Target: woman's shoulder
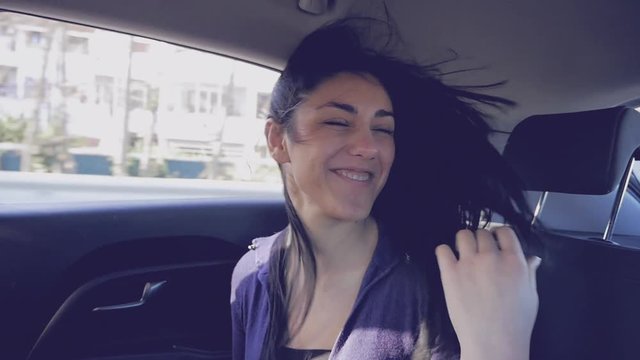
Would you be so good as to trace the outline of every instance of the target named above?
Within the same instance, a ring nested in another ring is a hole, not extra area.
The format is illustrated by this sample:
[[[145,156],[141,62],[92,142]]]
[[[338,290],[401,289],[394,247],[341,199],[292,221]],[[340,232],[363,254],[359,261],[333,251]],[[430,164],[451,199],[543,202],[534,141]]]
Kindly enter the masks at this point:
[[[249,247],[249,251],[244,254],[236,264],[232,273],[231,286],[231,302],[233,303],[236,295],[244,283],[250,283],[249,279],[257,276],[258,272],[267,262],[269,258],[271,247],[284,230],[269,236],[253,239]]]

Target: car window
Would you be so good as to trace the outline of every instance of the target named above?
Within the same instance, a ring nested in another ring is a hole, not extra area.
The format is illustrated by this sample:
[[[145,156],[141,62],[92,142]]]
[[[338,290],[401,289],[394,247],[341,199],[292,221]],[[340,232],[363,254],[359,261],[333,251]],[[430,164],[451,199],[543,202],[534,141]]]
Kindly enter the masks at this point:
[[[215,196],[242,193],[244,189],[256,192],[276,192],[281,181],[277,166],[269,156],[263,134],[270,93],[279,73],[268,69],[213,54],[135,36],[30,16],[3,12],[0,18],[0,203],[19,202]]]

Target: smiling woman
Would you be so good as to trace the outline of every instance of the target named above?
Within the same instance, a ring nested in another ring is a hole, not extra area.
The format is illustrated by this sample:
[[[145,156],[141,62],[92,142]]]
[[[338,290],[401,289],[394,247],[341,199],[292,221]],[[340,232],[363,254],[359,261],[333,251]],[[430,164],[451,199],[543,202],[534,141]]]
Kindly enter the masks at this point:
[[[362,219],[369,214],[374,201],[386,182],[394,157],[395,149],[393,135],[394,122],[392,115],[392,104],[384,89],[374,77],[344,73],[325,81],[296,108],[296,121],[291,123],[290,136],[285,136],[285,127],[272,119],[267,124],[267,135],[272,155],[282,167],[294,205],[298,212],[308,214],[310,218],[327,217],[333,219]]]
[[[435,69],[402,61],[364,42],[361,30],[387,23],[369,19],[348,19],[325,26],[306,37],[291,56],[274,89],[269,118],[264,130],[271,155],[280,167],[290,226],[273,236],[254,240],[251,250],[237,264],[232,281],[233,350],[235,359],[374,359],[447,358],[462,355],[463,359],[526,359],[537,308],[535,273],[540,259],[533,257],[527,262],[519,242],[528,243],[528,210],[515,176],[486,138],[488,130],[482,114],[469,104],[510,104],[505,100],[442,85]],[[481,228],[493,210],[501,214],[516,229],[501,228],[492,233]],[[454,163],[468,157],[474,164],[461,171]],[[430,158],[419,162],[413,155],[417,147]],[[435,169],[427,177],[423,176],[427,163]]]
[[[626,106],[639,106],[640,73],[638,48],[640,1],[616,0],[514,1],[336,0],[321,16],[304,13],[293,0],[169,1],[0,0],[0,211],[0,359],[231,359],[259,359],[263,350],[277,358],[330,356],[336,359],[418,358],[467,356],[518,359],[524,355],[536,297],[516,240],[521,240],[526,256],[531,254],[527,212],[522,205],[518,184],[486,138],[520,171],[528,187],[539,179],[550,181],[529,195],[542,206],[537,218],[552,231],[541,231],[545,258],[537,273],[540,307],[531,342],[531,359],[638,359],[640,284],[640,205],[616,179],[609,195],[579,192],[581,185],[625,177],[631,158],[637,158],[638,132],[619,129],[636,128],[640,121]],[[390,117],[375,117],[377,110],[392,112],[394,156],[385,184],[369,206],[381,153],[378,145]],[[347,16],[385,16],[393,17],[403,41],[390,39],[384,22],[371,22],[338,31],[324,29],[295,46],[324,23]],[[479,232],[491,210],[504,216],[516,232]],[[305,115],[301,113],[322,89],[345,77],[342,87]],[[263,185],[247,190],[246,182],[219,183],[224,178],[273,181],[275,196],[263,197]],[[280,165],[288,185],[285,205],[281,171],[271,155],[284,143],[287,157]],[[362,104],[380,85],[392,106]],[[504,95],[519,105],[494,109],[481,103],[509,104],[480,94]],[[503,79],[509,83],[493,89],[443,86],[455,84],[486,84]],[[269,114],[276,140],[271,150],[264,131]],[[416,65],[451,59],[451,49],[461,56],[435,67]],[[548,193],[566,180],[568,193]],[[146,178],[142,176],[203,177],[207,179]],[[259,69],[214,54],[268,67]],[[523,157],[508,156],[518,143]],[[234,267],[232,305],[228,297]],[[252,250],[238,263],[253,238]],[[285,68],[271,100],[271,90]],[[151,130],[157,105],[156,132]],[[340,91],[353,84],[363,89]],[[321,177],[304,176],[303,168]],[[175,199],[207,196],[215,199]]]

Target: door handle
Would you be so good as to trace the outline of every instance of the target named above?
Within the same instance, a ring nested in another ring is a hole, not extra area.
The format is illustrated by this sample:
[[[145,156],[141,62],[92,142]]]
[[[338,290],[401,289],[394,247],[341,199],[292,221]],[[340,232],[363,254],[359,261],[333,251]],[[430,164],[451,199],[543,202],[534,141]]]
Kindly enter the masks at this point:
[[[155,282],[147,282],[143,290],[140,300],[132,302],[114,305],[96,307],[91,311],[95,312],[117,310],[121,310],[134,308],[142,306],[159,292],[159,290],[168,282],[165,280],[161,281]]]

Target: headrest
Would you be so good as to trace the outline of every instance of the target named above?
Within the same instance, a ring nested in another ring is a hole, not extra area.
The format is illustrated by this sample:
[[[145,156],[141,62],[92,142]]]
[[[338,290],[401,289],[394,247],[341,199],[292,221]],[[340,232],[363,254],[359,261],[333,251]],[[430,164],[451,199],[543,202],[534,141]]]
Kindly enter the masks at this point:
[[[578,194],[603,195],[612,192],[620,182],[629,161],[640,145],[640,114],[633,109],[622,107],[616,107],[608,109],[571,113],[532,116],[519,123],[515,128],[509,138],[503,154],[505,158],[522,178],[527,190],[556,192]]]

